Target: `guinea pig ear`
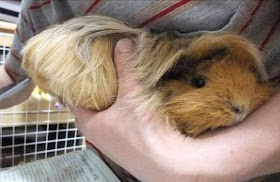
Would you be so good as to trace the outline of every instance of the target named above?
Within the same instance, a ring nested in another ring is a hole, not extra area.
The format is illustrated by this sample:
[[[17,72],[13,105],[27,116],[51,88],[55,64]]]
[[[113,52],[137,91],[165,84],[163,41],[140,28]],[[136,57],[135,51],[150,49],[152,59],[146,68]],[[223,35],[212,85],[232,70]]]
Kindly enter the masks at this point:
[[[242,36],[231,34],[221,34],[223,35],[218,35],[219,38],[225,41],[228,45],[229,46],[231,55],[235,57],[235,59],[239,61],[243,64],[248,64],[251,71],[253,71],[261,82],[267,79],[268,77],[265,67],[262,61],[263,60],[263,56],[259,50],[251,41]]]
[[[218,57],[222,57],[228,54],[228,48],[229,48],[228,44],[224,41],[218,38],[217,37],[217,36],[210,34],[206,34],[202,35],[193,39],[190,44],[186,52],[186,55],[196,60],[203,60],[212,59]]]
[[[265,68],[262,62],[262,56],[260,52],[254,45],[254,44],[244,37],[243,36],[237,35],[230,33],[220,33],[218,34],[206,34],[194,39],[187,50],[187,54],[194,58],[198,60],[205,60],[213,58],[222,57],[227,55],[231,56],[235,60],[245,65],[249,65],[250,69],[255,73],[260,81],[266,80],[268,76],[267,75]]]
[[[220,59],[224,57],[229,54],[229,48],[227,47],[213,47],[215,48],[211,49],[204,53],[204,54],[202,57],[196,58],[200,61],[209,60]]]

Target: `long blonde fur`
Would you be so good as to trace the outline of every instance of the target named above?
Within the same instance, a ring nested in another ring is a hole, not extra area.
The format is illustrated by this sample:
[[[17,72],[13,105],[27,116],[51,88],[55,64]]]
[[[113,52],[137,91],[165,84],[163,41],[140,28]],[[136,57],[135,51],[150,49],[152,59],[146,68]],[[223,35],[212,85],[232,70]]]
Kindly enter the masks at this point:
[[[129,28],[122,23],[107,17],[99,16],[88,16],[74,19],[61,25],[57,25],[48,29],[31,39],[22,52],[24,56],[23,66],[33,79],[36,84],[43,89],[56,95],[61,97],[64,102],[74,105],[81,105],[87,108],[102,110],[111,105],[115,99],[117,91],[117,81],[116,74],[112,58],[114,45],[118,39],[122,38],[123,34],[132,35],[142,34],[141,30]]]

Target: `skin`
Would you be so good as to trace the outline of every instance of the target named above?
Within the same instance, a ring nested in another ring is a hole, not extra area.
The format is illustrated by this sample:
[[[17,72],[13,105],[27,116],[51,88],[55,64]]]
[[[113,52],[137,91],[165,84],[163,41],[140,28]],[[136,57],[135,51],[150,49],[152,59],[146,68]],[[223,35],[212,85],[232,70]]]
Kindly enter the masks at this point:
[[[216,182],[223,181],[241,181],[261,175],[272,173],[280,171],[280,144],[279,140],[280,136],[280,114],[279,110],[280,106],[280,94],[276,95],[267,103],[262,106],[246,118],[243,122],[232,127],[222,129],[207,133],[194,139],[183,135],[160,122],[158,118],[147,110],[146,115],[140,118],[134,108],[128,103],[124,103],[124,98],[138,87],[138,82],[130,79],[130,72],[131,68],[129,64],[131,58],[134,50],[132,42],[126,38],[118,42],[115,51],[114,58],[118,76],[119,86],[117,101],[111,107],[104,111],[100,112],[89,111],[78,107],[73,107],[72,110],[77,119],[76,125],[89,141],[93,143],[106,155],[114,161],[125,168],[133,175],[140,180],[149,182],[159,181],[163,182],[198,181]]]

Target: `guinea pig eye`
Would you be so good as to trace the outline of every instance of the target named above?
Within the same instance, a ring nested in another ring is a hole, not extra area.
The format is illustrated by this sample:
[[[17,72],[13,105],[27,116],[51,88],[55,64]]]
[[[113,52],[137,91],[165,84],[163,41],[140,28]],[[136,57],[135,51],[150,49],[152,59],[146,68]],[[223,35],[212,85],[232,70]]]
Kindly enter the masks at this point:
[[[192,85],[198,88],[201,88],[205,86],[206,82],[206,78],[204,76],[200,75],[196,77],[195,77],[192,82]]]
[[[249,67],[249,69],[252,73],[257,74],[258,73],[256,68],[254,66],[250,66],[252,67]]]

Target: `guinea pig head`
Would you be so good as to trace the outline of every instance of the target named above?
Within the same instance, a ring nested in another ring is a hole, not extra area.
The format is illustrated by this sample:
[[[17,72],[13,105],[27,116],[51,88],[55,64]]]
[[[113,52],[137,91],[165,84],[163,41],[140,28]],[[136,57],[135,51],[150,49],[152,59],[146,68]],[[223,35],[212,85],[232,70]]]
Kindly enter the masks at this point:
[[[228,34],[222,34],[218,35],[205,35],[193,40],[173,66],[163,77],[162,89],[165,93],[166,104],[170,119],[178,128],[183,133],[190,136],[196,136],[206,130],[220,127],[229,126],[240,122],[251,112],[266,101],[274,92],[274,89],[264,82],[267,76],[264,67],[261,62],[261,56],[258,50],[246,39],[236,35]]]

